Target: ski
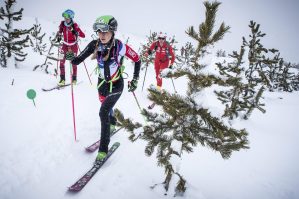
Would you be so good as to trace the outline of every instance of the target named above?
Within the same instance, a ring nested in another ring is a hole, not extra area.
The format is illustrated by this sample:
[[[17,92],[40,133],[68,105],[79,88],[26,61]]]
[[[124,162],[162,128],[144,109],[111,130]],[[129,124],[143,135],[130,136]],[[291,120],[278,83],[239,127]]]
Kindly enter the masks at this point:
[[[69,83],[67,84],[59,86],[60,85],[58,85],[54,87],[50,88],[42,88],[42,91],[48,92],[49,91],[55,90],[59,90],[69,86],[72,84]],[[78,85],[82,82],[81,81],[76,84],[77,85]]]
[[[98,149],[100,145],[100,140],[97,141],[89,146],[85,148],[87,152],[90,152],[91,153]],[[121,127],[113,131],[110,135],[110,137],[111,137],[123,128],[124,127]]]
[[[66,87],[72,85],[69,83],[61,86],[57,85],[57,86],[51,88],[47,88],[46,90],[46,88],[42,88],[42,91],[48,92],[49,91],[55,90],[55,89],[59,90]]]
[[[90,170],[85,174],[77,181],[70,187],[67,189],[71,192],[78,192],[82,190],[83,188],[90,180],[102,166],[107,160],[116,150],[120,145],[120,143],[119,142],[115,142],[112,146],[108,151],[107,155],[104,159],[100,161],[96,161]]]
[[[156,104],[154,103],[153,103],[147,107],[149,108],[147,109],[153,109]]]

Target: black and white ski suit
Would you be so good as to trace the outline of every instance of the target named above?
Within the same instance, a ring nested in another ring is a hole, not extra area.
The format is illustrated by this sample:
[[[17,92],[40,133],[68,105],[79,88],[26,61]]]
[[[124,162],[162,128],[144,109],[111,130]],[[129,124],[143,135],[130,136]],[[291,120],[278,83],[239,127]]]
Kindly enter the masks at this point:
[[[108,44],[101,44],[100,40],[95,40],[91,41],[83,51],[76,57],[72,60],[72,64],[76,64],[77,65],[84,61],[88,56],[94,53],[98,66],[100,71],[98,79],[98,88],[99,98],[102,104],[99,113],[100,118],[101,122],[101,138],[99,151],[108,153],[108,147],[110,140],[110,123],[114,124],[116,122],[115,119],[111,113],[114,106],[120,97],[122,93],[124,86],[124,81],[121,72],[120,68],[123,57],[125,56],[135,62],[133,78],[138,79],[140,70],[141,62],[139,57],[137,53],[130,47],[126,44],[123,44],[120,40],[112,38]]]

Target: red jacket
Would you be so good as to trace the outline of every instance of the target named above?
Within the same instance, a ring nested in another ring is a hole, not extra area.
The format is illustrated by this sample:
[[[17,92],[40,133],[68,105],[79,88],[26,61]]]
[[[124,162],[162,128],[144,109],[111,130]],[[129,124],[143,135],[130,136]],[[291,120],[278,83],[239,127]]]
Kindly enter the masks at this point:
[[[169,62],[169,58],[171,57],[171,60],[170,65],[172,65],[173,64],[175,59],[175,55],[171,46],[168,42],[164,41],[163,45],[161,46],[159,41],[156,41],[152,43],[149,50],[149,54],[155,50],[156,52],[155,58],[155,62],[160,62],[164,63],[165,62]]]
[[[85,35],[79,27],[77,23],[73,22],[73,24],[67,27],[68,26],[66,26],[64,21],[62,21],[59,27],[59,32],[60,34],[63,33],[63,37],[65,42],[70,43],[72,43],[76,41],[77,40],[76,35],[75,36],[72,32],[72,29],[74,29],[78,35],[80,37],[85,38]]]

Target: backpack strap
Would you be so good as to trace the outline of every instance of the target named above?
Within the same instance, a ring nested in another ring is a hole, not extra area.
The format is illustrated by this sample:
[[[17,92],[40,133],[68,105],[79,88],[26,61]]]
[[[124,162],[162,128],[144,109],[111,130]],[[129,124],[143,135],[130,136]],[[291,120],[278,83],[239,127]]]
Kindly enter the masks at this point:
[[[155,46],[154,50],[156,51],[158,47],[158,41],[155,42]]]
[[[170,57],[169,48],[170,45],[168,41],[164,41],[166,42],[166,55],[168,59]]]
[[[169,51],[169,47],[170,45],[168,41],[164,41],[166,42],[166,51],[170,52]],[[154,50],[156,51],[158,47],[158,41],[155,42],[155,46]]]
[[[166,53],[166,57],[169,58],[170,56],[169,50],[170,44],[169,42],[165,40],[166,44],[166,51],[165,49]],[[154,50],[156,51],[158,47],[158,41],[155,42],[155,46]]]
[[[75,28],[75,22],[73,22],[71,26],[73,31],[72,30],[72,34],[74,30],[76,41],[78,38],[78,33]]]
[[[99,45],[100,40],[98,39],[96,43],[94,51],[91,57],[91,60],[93,60],[97,58],[98,47]]]
[[[119,53],[120,44],[121,44],[119,40],[117,39],[115,39],[114,44],[114,49],[111,56],[112,58],[113,56],[118,66],[118,69],[116,75],[109,81],[107,83],[109,83],[109,91],[111,94],[112,90],[113,82],[114,82],[121,78],[122,76],[123,71],[123,67],[121,67],[121,66],[123,62],[123,56],[120,61],[120,62],[118,61]],[[103,80],[98,86],[99,89],[104,83],[105,82],[106,82],[105,79],[103,79]]]
[[[118,66],[119,68],[120,64],[118,60],[119,52],[120,45],[120,41],[117,39],[115,39],[115,46],[114,50],[113,55],[117,64],[118,64]]]
[[[111,81],[115,81],[119,79],[121,76],[122,78],[123,69],[122,67],[124,56],[121,57],[120,61],[118,60],[119,56],[120,47],[121,43],[117,38],[115,41],[115,47],[113,53],[114,58],[118,66],[117,74],[114,77]]]

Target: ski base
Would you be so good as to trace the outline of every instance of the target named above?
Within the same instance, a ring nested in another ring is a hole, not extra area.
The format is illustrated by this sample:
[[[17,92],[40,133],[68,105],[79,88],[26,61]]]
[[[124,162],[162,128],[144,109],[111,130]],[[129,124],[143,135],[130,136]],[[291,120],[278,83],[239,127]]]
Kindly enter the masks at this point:
[[[91,153],[95,151],[99,148],[100,144],[100,140],[97,141],[91,145],[85,148],[86,151],[90,153]],[[110,135],[110,137],[111,137],[123,128],[122,126],[121,128],[119,128],[113,131]]]
[[[85,174],[76,182],[70,187],[69,186],[68,191],[73,192],[78,192],[82,190],[83,188],[90,180],[102,166],[107,160],[116,150],[120,145],[120,143],[119,142],[115,142],[109,150],[106,157],[102,160],[100,161],[96,161],[91,169]]]

